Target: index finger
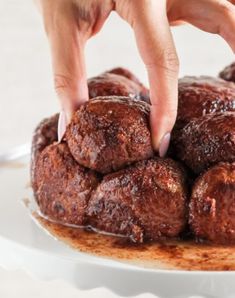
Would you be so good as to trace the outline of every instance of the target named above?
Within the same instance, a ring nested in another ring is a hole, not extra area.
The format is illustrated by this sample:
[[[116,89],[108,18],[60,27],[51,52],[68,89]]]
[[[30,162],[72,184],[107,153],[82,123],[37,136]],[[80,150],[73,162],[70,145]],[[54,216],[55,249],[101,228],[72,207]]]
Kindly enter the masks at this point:
[[[164,156],[168,147],[170,138],[170,134],[175,122],[177,113],[178,97],[178,72],[179,66],[178,59],[173,39],[168,21],[166,9],[166,1],[156,1],[140,1],[136,6],[133,22],[133,26],[139,51],[147,70],[150,86],[151,114],[150,121],[154,148],[159,150],[160,156]]]

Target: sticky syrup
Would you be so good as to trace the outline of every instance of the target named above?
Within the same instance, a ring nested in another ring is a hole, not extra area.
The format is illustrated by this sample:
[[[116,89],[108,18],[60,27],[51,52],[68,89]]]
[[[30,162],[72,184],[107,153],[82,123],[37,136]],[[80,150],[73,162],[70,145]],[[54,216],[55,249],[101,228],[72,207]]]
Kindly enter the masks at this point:
[[[126,238],[122,238],[100,234],[80,228],[68,227],[47,220],[35,213],[34,215],[41,226],[48,230],[53,236],[69,245],[71,247],[79,251],[131,264],[148,268],[163,269],[193,270],[214,271],[230,271],[235,270],[235,247],[233,246],[228,247],[218,246],[211,246],[207,244],[198,244],[192,241],[172,241],[159,243],[133,244]]]

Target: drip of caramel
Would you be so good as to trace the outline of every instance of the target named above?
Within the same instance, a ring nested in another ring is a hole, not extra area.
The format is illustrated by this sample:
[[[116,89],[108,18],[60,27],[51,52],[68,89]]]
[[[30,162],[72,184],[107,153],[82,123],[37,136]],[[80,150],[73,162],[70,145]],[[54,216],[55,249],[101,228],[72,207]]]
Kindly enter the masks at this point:
[[[65,226],[58,223],[51,222],[35,213],[34,216],[41,226],[47,230],[53,236],[69,245],[71,247],[82,252],[131,264],[147,268],[160,269],[194,270],[213,271],[231,271],[235,270],[235,250],[234,246],[211,246],[207,244],[202,244],[196,243],[191,240],[182,242],[177,240],[158,243],[132,244],[127,238],[123,238],[96,233],[85,229]]]

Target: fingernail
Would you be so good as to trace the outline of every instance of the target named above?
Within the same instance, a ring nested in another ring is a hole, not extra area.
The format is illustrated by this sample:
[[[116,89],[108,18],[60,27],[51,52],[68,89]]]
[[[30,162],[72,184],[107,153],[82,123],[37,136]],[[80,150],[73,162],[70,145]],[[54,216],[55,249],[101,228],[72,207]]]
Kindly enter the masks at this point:
[[[159,148],[159,155],[160,157],[164,157],[166,155],[170,142],[171,135],[170,133],[166,133],[161,140]]]
[[[67,124],[66,115],[64,111],[61,111],[59,116],[58,125],[58,142],[60,143],[62,140],[64,136],[66,129]]]

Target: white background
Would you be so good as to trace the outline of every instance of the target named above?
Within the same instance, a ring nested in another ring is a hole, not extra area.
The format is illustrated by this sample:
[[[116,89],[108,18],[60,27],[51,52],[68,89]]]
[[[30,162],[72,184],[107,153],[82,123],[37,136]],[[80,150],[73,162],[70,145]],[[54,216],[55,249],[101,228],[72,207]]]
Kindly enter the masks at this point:
[[[0,0],[0,152],[29,141],[35,126],[43,117],[50,115],[59,110],[59,105],[53,90],[53,83],[50,62],[49,49],[43,29],[41,18],[31,0]],[[87,68],[89,76],[93,75],[115,66],[124,66],[134,71],[143,81],[147,83],[145,71],[137,52],[133,35],[129,27],[113,13],[109,20],[105,25],[101,33],[88,43],[86,51]],[[221,38],[200,31],[190,26],[184,26],[173,29],[174,38],[176,43],[181,65],[180,75],[198,75],[202,74],[215,75],[227,64],[233,60],[234,56],[229,48]],[[48,297],[52,298],[77,297],[116,297],[111,293],[103,289],[87,292],[80,292],[62,281],[46,282],[34,280],[22,272],[6,272],[0,268],[0,298],[7,298],[20,297],[28,298]],[[150,297],[149,294],[143,297]]]

